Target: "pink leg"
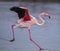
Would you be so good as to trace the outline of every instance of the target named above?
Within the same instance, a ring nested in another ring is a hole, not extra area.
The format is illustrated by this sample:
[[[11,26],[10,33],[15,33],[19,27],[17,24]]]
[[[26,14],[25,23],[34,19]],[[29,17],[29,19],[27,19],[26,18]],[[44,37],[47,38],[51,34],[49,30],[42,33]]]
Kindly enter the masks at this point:
[[[12,42],[15,40],[14,31],[14,27],[15,25],[10,26],[12,27],[12,35],[13,39],[9,41]]]
[[[39,49],[39,51],[44,50],[44,49],[39,46],[32,38],[31,36],[30,29],[27,31],[29,31],[29,35],[30,41],[32,41]]]

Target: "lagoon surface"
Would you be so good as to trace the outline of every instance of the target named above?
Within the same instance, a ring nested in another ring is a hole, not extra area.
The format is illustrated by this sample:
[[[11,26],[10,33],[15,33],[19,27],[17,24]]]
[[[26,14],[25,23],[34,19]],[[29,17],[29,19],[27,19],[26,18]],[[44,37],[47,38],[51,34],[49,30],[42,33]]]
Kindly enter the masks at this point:
[[[10,7],[15,6],[24,6],[28,8],[30,12],[30,14],[36,17],[38,21],[40,21],[38,16],[40,16],[38,15],[42,12],[46,12],[50,14],[51,18],[51,19],[46,18],[48,17],[43,17],[45,21],[45,24],[42,26],[36,26],[36,25],[31,27],[31,32],[33,40],[37,42],[42,48],[46,49],[48,50],[42,50],[45,51],[60,51],[60,3],[34,3],[22,2],[18,3],[20,2],[0,2],[0,51],[39,51],[39,49],[29,40],[29,36],[28,31],[27,29],[22,29],[18,28],[14,29],[15,33],[15,41],[14,42],[10,42],[8,41],[12,39],[12,35],[11,26],[13,24],[17,24],[16,20],[18,19],[17,14],[16,13],[9,10]]]

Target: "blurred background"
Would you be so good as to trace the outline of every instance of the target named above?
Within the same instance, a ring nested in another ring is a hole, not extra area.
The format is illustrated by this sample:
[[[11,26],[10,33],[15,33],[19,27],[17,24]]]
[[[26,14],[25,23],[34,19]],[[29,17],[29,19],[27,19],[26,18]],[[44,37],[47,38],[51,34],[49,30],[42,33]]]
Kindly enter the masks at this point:
[[[1,1],[21,1],[32,2],[60,2],[60,0],[0,0]]]
[[[44,16],[43,19],[45,20],[45,24],[42,26],[37,27],[39,26],[32,26],[31,28],[31,32],[33,40],[37,42],[42,48],[47,49],[49,50],[43,50],[46,51],[60,51],[60,0],[0,0],[0,51],[39,51],[39,50],[29,39],[29,37],[27,29],[22,29],[18,28],[14,29],[15,33],[15,38],[16,38],[14,42],[10,42],[8,41],[12,39],[12,34],[11,25],[13,24],[17,24],[17,20],[18,18],[16,13],[11,11],[10,10],[11,7],[16,6],[20,6],[18,7],[23,6],[27,7],[31,15],[34,16],[41,24],[41,20],[39,20],[39,17],[38,17],[40,13],[45,12],[47,12],[51,17],[51,19],[48,19],[48,18]]]
[[[60,2],[60,0],[0,0],[1,1],[21,1],[32,2]]]

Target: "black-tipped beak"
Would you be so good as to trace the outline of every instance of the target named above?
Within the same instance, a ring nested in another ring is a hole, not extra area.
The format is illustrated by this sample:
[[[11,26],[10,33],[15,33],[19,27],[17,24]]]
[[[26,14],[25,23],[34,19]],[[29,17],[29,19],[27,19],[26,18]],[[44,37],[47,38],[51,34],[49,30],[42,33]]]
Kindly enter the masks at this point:
[[[48,16],[50,20],[50,18],[52,17]]]

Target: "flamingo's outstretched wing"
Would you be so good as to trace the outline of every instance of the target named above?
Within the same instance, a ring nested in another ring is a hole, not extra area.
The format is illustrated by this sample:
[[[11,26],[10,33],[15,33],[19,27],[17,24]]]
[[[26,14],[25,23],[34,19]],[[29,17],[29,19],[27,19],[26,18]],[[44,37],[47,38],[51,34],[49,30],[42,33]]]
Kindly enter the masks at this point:
[[[25,9],[19,8],[21,7],[14,6],[10,8],[10,10],[16,12],[18,15],[19,20],[20,19],[24,17],[25,15]]]
[[[15,12],[19,15],[18,16],[19,19],[23,18],[23,21],[27,21],[32,19],[31,18],[29,15],[28,8],[24,7],[18,7],[14,6],[10,8],[10,10]]]
[[[27,21],[31,20],[31,16],[29,15],[28,8],[24,7],[19,7],[25,10],[25,16],[23,17],[23,21]]]

